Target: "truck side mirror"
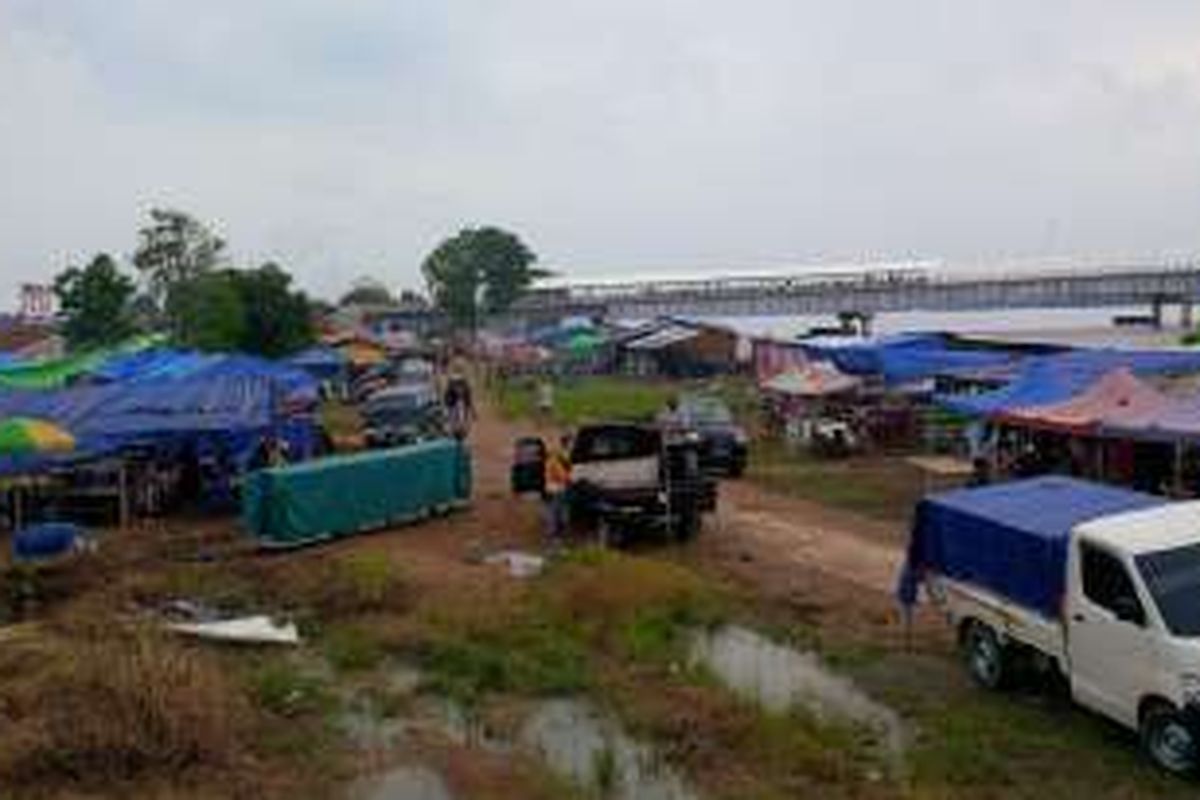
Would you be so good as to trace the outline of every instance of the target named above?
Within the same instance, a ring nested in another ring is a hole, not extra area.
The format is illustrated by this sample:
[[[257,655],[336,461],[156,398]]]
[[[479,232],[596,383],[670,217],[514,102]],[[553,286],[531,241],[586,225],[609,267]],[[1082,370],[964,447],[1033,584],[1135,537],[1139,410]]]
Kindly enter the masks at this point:
[[[1141,607],[1137,600],[1130,596],[1123,596],[1117,598],[1113,601],[1112,610],[1118,620],[1131,623],[1141,627],[1144,623],[1144,615]]]

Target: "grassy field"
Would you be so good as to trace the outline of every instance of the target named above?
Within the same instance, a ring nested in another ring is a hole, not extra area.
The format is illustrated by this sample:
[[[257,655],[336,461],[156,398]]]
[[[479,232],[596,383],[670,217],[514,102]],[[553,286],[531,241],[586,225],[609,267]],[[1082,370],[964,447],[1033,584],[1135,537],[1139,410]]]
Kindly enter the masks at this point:
[[[757,441],[753,446],[748,473],[749,478],[775,491],[819,503],[856,512],[886,521],[905,520],[924,491],[923,476],[917,468],[894,456],[878,456],[825,459],[792,449],[779,442]]]
[[[669,399],[682,393],[692,392],[716,395],[725,401],[738,419],[752,424],[759,408],[757,398],[748,379],[736,377],[686,381],[616,376],[568,376],[554,379],[555,421],[561,424],[574,425],[590,421],[607,420],[649,421],[663,408]],[[535,415],[537,378],[512,378],[494,386],[493,394],[502,413],[507,419],[529,418]]]
[[[615,377],[566,377],[554,379],[554,418],[558,424],[575,425],[589,421],[612,419],[638,421],[651,420],[679,388],[671,383]],[[509,419],[534,417],[536,410],[537,378],[517,378],[507,380],[495,388],[495,395],[502,413]]]

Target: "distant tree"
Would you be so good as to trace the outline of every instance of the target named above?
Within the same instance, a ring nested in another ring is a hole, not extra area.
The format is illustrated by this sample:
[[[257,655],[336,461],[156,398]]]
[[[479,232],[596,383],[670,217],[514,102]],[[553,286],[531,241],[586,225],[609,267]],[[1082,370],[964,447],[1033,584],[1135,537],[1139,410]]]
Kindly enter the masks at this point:
[[[245,318],[243,350],[274,358],[285,356],[309,346],[315,339],[309,300],[303,292],[291,290],[292,276],[273,263],[266,263],[258,269],[238,272],[237,277]]]
[[[173,340],[178,346],[213,352],[241,350],[246,339],[247,321],[237,273],[233,270],[217,270],[203,273],[175,283],[167,297],[165,313]]]
[[[223,269],[204,273],[176,285],[168,297],[167,315],[174,338],[179,345],[206,351],[238,351],[274,358],[288,355],[310,345],[314,339],[309,300],[305,294],[291,289],[292,277],[276,264],[269,263],[252,270]]]
[[[537,278],[550,274],[532,267],[537,257],[516,235],[495,227],[465,228],[455,236],[442,242],[423,262],[422,270],[435,305],[445,313],[456,326],[474,329],[481,314],[504,312]]]
[[[376,306],[393,305],[395,301],[390,291],[381,283],[370,278],[359,278],[350,290],[341,297],[338,305],[372,305]]]
[[[99,254],[83,269],[72,267],[55,276],[54,287],[64,317],[63,332],[69,346],[74,349],[101,346],[119,342],[137,331],[131,311],[131,302],[136,290],[135,281],[120,271],[115,261],[106,254]]]
[[[226,244],[224,240],[214,234],[203,224],[186,212],[170,209],[151,209],[151,222],[140,230],[138,247],[133,257],[134,264],[146,279],[150,295],[156,303],[165,304],[173,287],[190,281],[221,265]]]

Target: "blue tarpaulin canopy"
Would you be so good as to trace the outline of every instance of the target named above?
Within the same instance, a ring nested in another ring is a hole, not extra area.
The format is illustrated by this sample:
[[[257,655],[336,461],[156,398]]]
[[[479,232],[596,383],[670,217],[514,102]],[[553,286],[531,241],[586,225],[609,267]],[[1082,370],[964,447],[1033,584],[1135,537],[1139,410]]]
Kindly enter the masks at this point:
[[[903,606],[915,605],[919,585],[928,571],[984,588],[1049,617],[1056,617],[1065,586],[1067,545],[1071,530],[1080,523],[1112,514],[1157,506],[1167,502],[1163,498],[1059,476],[1051,476],[973,489],[960,489],[928,497],[917,506],[910,543],[896,592]]]
[[[178,444],[202,437],[220,442],[236,462],[248,458],[258,438],[271,431],[289,437],[304,452],[310,452],[315,438],[315,423],[310,416],[285,416],[285,385],[270,374],[239,374],[235,369],[225,373],[199,373],[187,378],[76,387],[49,391],[20,390],[0,392],[0,416],[23,416],[47,420],[69,431],[77,439],[74,458],[99,456],[132,444]],[[26,471],[64,459],[36,459],[0,460],[0,472]]]
[[[337,378],[346,369],[347,360],[341,352],[333,348],[318,346],[307,349],[288,358],[284,363],[292,367],[303,370],[320,380],[331,380]]]
[[[1200,371],[1200,351],[1135,351],[1099,349],[1069,351],[1064,353],[1029,357],[1015,379],[1009,384],[990,392],[973,395],[940,395],[934,398],[939,404],[957,412],[975,416],[988,416],[1013,409],[1061,402],[1081,393],[1107,373],[1122,367],[1140,375]]]
[[[912,383],[940,375],[1012,363],[1016,357],[1009,352],[992,349],[973,349],[955,345],[949,337],[938,333],[914,333],[870,340],[829,338],[801,341],[800,345],[812,359],[829,360],[842,372],[854,375],[880,375],[889,385]]]

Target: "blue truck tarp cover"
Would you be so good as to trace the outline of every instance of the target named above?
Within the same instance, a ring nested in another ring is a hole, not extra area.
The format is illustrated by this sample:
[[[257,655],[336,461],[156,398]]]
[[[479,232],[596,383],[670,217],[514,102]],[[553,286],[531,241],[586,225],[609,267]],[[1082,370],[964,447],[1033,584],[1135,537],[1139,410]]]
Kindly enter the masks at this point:
[[[255,472],[248,477],[243,492],[243,522],[263,546],[275,548],[298,546],[408,521],[468,502],[471,490],[471,463],[468,449],[456,439],[441,439],[403,447],[321,459],[301,464]]]
[[[905,607],[914,606],[923,576],[930,571],[984,588],[1050,618],[1057,617],[1066,579],[1067,544],[1071,530],[1080,523],[1112,514],[1157,506],[1166,502],[1163,498],[1059,476],[1049,476],[973,489],[959,489],[927,497],[918,504],[907,554],[896,593]]]

